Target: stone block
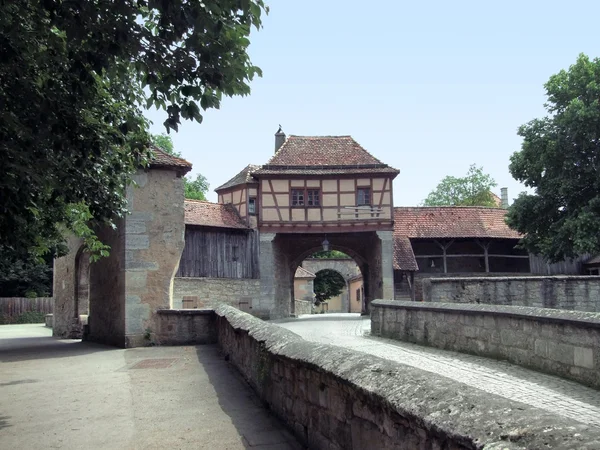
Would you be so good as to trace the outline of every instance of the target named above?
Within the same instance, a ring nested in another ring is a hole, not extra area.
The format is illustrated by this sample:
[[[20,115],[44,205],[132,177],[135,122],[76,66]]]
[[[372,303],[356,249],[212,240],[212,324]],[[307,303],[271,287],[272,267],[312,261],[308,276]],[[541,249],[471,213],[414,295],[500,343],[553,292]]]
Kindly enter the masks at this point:
[[[147,235],[128,235],[126,239],[126,250],[135,250],[148,249],[150,245],[149,236]]]
[[[574,365],[574,348],[572,345],[556,343],[557,342],[548,341],[548,358],[554,361],[569,365]]]
[[[126,225],[125,230],[127,235],[136,234],[143,234],[147,232],[146,222],[145,221],[137,220],[126,220]]]
[[[585,347],[574,347],[574,364],[577,366],[586,368],[591,369],[595,369],[594,358],[594,353],[593,349]]]

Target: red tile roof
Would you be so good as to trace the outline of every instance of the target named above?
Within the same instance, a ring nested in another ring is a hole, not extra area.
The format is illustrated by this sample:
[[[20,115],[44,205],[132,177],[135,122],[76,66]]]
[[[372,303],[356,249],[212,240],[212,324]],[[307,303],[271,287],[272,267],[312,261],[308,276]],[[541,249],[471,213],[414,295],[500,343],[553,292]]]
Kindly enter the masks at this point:
[[[296,270],[294,278],[298,278],[307,279],[312,279],[316,278],[316,275],[300,266]]]
[[[182,171],[184,174],[190,171],[192,167],[191,163],[182,158],[176,157],[168,154],[154,145],[151,145],[151,149],[153,153],[153,157],[150,162],[150,167],[159,168],[168,168]]]
[[[506,210],[497,208],[477,207],[396,207],[394,215],[394,236],[406,236],[411,239],[416,238],[503,238],[518,239],[522,237],[519,233],[509,228],[505,221]]]
[[[240,216],[235,208],[230,204],[221,204],[204,201],[194,200],[185,200],[184,206],[185,214],[185,225],[192,225],[227,228],[248,229],[248,227]]]
[[[232,178],[222,185],[215,189],[216,192],[239,185],[243,184],[252,183],[258,183],[258,181],[252,177],[252,172],[257,170],[261,167],[257,165],[248,165]]]
[[[350,136],[297,136],[291,135],[287,139],[266,165],[254,172],[255,175],[270,174],[317,174],[366,173],[379,173],[398,174],[399,171],[383,163],[368,152]]]
[[[396,270],[417,271],[418,267],[409,238],[405,236],[398,236],[394,235],[394,255],[393,268]]]

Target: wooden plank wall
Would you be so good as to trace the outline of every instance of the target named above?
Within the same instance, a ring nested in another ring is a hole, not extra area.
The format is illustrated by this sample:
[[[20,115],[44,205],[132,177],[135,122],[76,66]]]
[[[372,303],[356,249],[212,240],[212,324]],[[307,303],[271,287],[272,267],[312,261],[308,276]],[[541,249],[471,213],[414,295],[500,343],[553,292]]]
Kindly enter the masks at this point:
[[[53,297],[29,298],[9,297],[7,298],[0,298],[0,316],[15,319],[25,312],[40,312],[45,314],[49,314],[53,313]]]
[[[248,231],[242,230],[192,227],[188,225],[185,232],[185,245],[176,277],[203,277],[226,278],[259,278],[258,249],[258,230],[252,230]],[[234,253],[238,257],[234,259]]]
[[[587,261],[591,256],[590,254],[586,254],[571,260],[566,260],[556,263],[549,264],[543,257],[535,255],[530,255],[530,263],[531,273],[537,275],[579,275],[583,274],[583,262]]]

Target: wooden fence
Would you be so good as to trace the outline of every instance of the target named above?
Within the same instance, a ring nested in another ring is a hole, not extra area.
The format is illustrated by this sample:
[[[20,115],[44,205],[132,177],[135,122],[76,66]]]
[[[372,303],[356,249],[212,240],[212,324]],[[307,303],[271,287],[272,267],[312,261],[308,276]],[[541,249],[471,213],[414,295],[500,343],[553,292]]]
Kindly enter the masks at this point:
[[[28,312],[38,312],[44,315],[53,313],[53,297],[25,298],[12,297],[10,298],[0,298],[0,323],[15,323],[19,317]]]
[[[534,255],[530,255],[530,263],[531,273],[537,275],[583,275],[583,263],[591,258],[592,254],[585,254],[573,259],[569,259],[556,263],[548,263],[547,260],[540,256]]]

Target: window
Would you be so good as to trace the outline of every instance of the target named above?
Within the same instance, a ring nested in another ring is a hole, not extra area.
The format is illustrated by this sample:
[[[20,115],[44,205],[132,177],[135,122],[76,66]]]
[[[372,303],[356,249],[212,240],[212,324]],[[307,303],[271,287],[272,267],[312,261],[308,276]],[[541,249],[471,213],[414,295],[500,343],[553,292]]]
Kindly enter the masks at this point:
[[[371,205],[371,203],[370,188],[358,188],[357,191],[357,206],[367,206]]]
[[[319,190],[315,189],[308,189],[307,192],[307,206],[320,206],[320,201]]]
[[[256,213],[256,198],[252,197],[249,198],[248,207],[248,211],[250,215],[255,215]]]
[[[320,193],[319,189],[292,189],[291,194],[291,206],[294,207],[306,206],[311,207],[316,207],[320,206]]]
[[[361,301],[361,289],[359,288],[357,289],[356,290],[356,301],[359,302]]]
[[[292,206],[304,206],[304,190],[292,189],[291,193],[292,199]]]

